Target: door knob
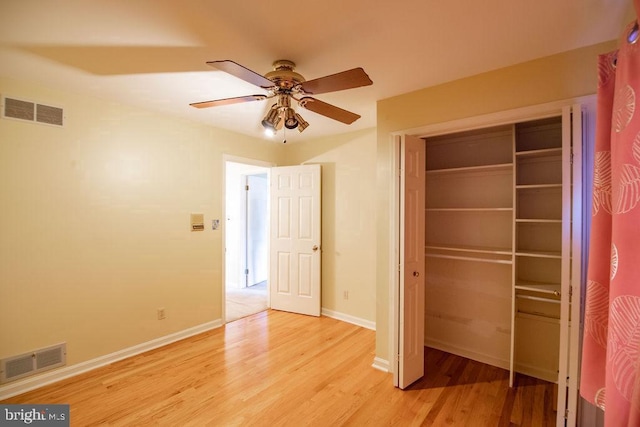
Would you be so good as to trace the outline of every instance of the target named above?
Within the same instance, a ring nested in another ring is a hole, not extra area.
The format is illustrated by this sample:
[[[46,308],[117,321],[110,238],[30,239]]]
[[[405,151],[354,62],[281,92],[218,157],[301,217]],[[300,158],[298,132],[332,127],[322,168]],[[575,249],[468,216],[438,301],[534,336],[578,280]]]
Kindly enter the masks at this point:
[[[318,249],[319,249],[317,245],[314,245],[312,249],[315,253]]]
[[[414,277],[419,277],[419,273],[418,271],[414,271],[413,274]]]

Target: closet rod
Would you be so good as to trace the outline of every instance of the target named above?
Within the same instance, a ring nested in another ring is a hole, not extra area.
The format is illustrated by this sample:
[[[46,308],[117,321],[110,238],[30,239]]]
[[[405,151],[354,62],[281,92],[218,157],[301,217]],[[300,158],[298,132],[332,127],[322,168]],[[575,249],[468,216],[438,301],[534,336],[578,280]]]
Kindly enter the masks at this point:
[[[469,257],[449,255],[435,254],[428,254],[428,253],[424,255],[427,257],[458,260],[469,261],[473,261],[489,263],[506,264],[512,264],[512,260],[503,260],[497,259],[479,258]]]
[[[559,304],[562,302],[559,300],[551,299],[527,295],[516,294],[516,298],[525,299],[529,300],[546,302]]]

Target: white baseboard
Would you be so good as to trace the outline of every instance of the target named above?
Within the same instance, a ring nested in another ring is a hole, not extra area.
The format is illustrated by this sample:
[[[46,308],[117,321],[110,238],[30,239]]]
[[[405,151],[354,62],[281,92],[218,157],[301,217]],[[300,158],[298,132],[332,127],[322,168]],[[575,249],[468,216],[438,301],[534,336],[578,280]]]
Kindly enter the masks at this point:
[[[493,366],[508,370],[509,368],[509,361],[505,359],[501,359],[490,355],[451,345],[441,341],[425,338],[425,346],[437,349],[449,353],[463,357]]]
[[[320,309],[322,315],[349,323],[372,330],[376,331],[376,326],[375,322],[363,319],[353,316],[324,308]]]
[[[90,360],[76,364],[59,368],[36,376],[23,379],[1,386],[0,387],[0,400],[3,400],[77,375],[115,362],[174,342],[201,333],[223,326],[222,319],[212,321],[171,334],[112,353]]]
[[[377,369],[386,373],[390,373],[392,372],[391,367],[389,361],[378,357],[375,357],[372,366],[373,368]]]

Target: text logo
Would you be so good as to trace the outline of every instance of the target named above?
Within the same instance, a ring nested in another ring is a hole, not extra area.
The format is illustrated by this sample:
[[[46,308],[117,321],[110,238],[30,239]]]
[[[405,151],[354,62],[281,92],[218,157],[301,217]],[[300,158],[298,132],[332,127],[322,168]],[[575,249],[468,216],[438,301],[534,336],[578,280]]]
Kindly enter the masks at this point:
[[[70,425],[69,416],[69,405],[61,404],[44,405],[18,404],[11,404],[7,405],[0,405],[0,427],[9,426],[20,426],[31,425],[41,427],[67,427]]]

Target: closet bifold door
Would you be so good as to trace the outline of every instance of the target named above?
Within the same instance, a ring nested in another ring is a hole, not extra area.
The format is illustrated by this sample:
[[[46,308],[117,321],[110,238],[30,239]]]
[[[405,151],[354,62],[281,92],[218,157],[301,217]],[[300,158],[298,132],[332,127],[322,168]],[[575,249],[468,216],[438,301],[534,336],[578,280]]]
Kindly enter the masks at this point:
[[[562,289],[563,297],[561,303],[561,321],[558,408],[557,425],[575,426],[577,422],[580,346],[581,296],[582,282],[585,275],[582,268],[586,265],[583,234],[583,216],[591,212],[584,207],[583,167],[584,127],[582,107],[577,104],[563,109],[563,139],[570,148],[563,150],[563,164],[568,165],[564,167],[563,181],[569,183],[563,190],[563,200],[570,201],[566,221],[563,217],[563,268]]]

